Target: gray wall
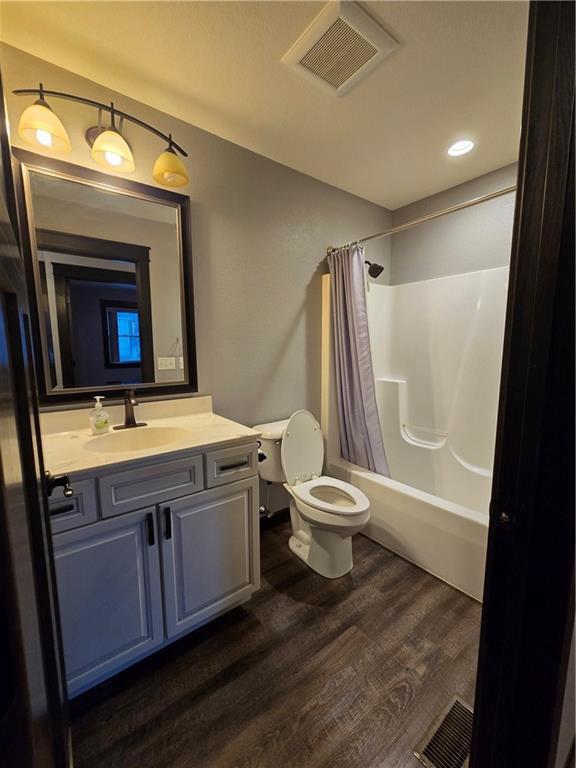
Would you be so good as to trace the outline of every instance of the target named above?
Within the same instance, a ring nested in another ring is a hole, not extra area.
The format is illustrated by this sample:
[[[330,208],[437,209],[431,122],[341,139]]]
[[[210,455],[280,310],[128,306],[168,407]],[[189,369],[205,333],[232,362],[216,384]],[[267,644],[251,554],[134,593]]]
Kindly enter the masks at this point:
[[[16,126],[22,110],[32,101],[9,93],[13,88],[32,87],[42,80],[46,88],[66,91],[107,102],[113,99],[117,106],[171,133],[189,151],[190,186],[182,190],[191,197],[197,345],[200,393],[213,394],[216,412],[248,424],[281,418],[300,408],[307,408],[320,416],[321,278],[326,247],[388,228],[391,214],[380,207],[315,180],[55,66],[10,47],[1,46],[1,62],[11,125]],[[83,138],[83,131],[95,122],[95,113],[86,107],[54,100],[52,104],[68,129],[74,150],[66,160],[96,169]],[[150,184],[152,164],[164,145],[136,125],[125,128],[138,167],[133,179]],[[383,259],[387,246],[383,241],[370,247],[369,258]],[[12,136],[15,145],[24,146],[13,129]]]
[[[420,281],[443,276],[509,265],[511,247],[515,194],[511,193],[421,225],[391,237],[390,284],[396,284]],[[396,210],[392,213],[392,225],[397,226],[430,213],[464,201],[516,184],[517,165],[513,164],[463,184]]]

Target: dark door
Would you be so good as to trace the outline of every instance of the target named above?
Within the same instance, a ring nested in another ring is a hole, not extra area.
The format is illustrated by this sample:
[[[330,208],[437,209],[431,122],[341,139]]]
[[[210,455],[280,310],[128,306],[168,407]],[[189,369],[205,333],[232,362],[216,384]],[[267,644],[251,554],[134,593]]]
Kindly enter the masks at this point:
[[[574,565],[574,78],[574,2],[532,2],[530,12],[519,179],[515,217],[498,428],[491,507],[471,768],[550,768],[555,762],[560,706],[563,699],[567,657],[574,621],[573,587]]]
[[[64,706],[64,691],[49,533],[43,484],[43,469],[28,331],[27,302],[22,261],[17,239],[16,215],[4,103],[0,80],[0,458],[0,762],[4,768],[59,768],[69,764],[69,730],[65,727]]]

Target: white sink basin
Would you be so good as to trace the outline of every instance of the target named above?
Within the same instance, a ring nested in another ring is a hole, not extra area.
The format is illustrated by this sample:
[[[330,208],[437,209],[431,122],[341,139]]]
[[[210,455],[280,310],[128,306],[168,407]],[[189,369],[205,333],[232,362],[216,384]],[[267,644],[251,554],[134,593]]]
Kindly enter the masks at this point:
[[[124,453],[148,450],[159,447],[164,447],[172,443],[176,445],[184,440],[190,434],[188,430],[176,427],[147,426],[115,431],[91,438],[85,445],[86,450],[97,453]]]

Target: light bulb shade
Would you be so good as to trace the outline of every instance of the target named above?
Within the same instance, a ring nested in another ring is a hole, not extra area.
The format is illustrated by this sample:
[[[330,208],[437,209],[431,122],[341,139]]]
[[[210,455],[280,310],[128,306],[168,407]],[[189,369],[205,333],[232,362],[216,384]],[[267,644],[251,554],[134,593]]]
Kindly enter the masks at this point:
[[[189,178],[185,167],[182,161],[176,154],[173,149],[169,148],[160,154],[155,162],[153,169],[153,178],[158,184],[169,187],[179,187],[184,186],[189,183]]]
[[[71,144],[67,133],[61,121],[45,102],[36,102],[25,109],[20,118],[18,128],[18,134],[25,141],[33,146],[57,153],[66,153],[71,151]]]
[[[132,173],[135,169],[135,165],[131,150],[126,141],[118,131],[113,129],[106,129],[101,132],[95,140],[91,150],[92,157],[97,163],[107,169],[122,173]]]

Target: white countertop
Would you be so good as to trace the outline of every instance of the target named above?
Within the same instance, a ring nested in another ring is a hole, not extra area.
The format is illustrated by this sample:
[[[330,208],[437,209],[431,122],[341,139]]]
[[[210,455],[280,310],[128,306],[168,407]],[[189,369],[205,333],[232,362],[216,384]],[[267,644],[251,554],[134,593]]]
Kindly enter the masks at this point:
[[[157,456],[165,456],[187,450],[207,448],[229,442],[254,440],[260,435],[257,431],[210,412],[180,415],[161,418],[145,419],[150,427],[176,427],[187,432],[182,439],[163,446],[123,452],[103,453],[89,450],[102,436],[94,436],[89,429],[58,432],[42,433],[42,440],[45,468],[53,474],[81,472],[146,459]],[[145,414],[136,413],[138,419]],[[138,430],[147,428],[139,426]]]

